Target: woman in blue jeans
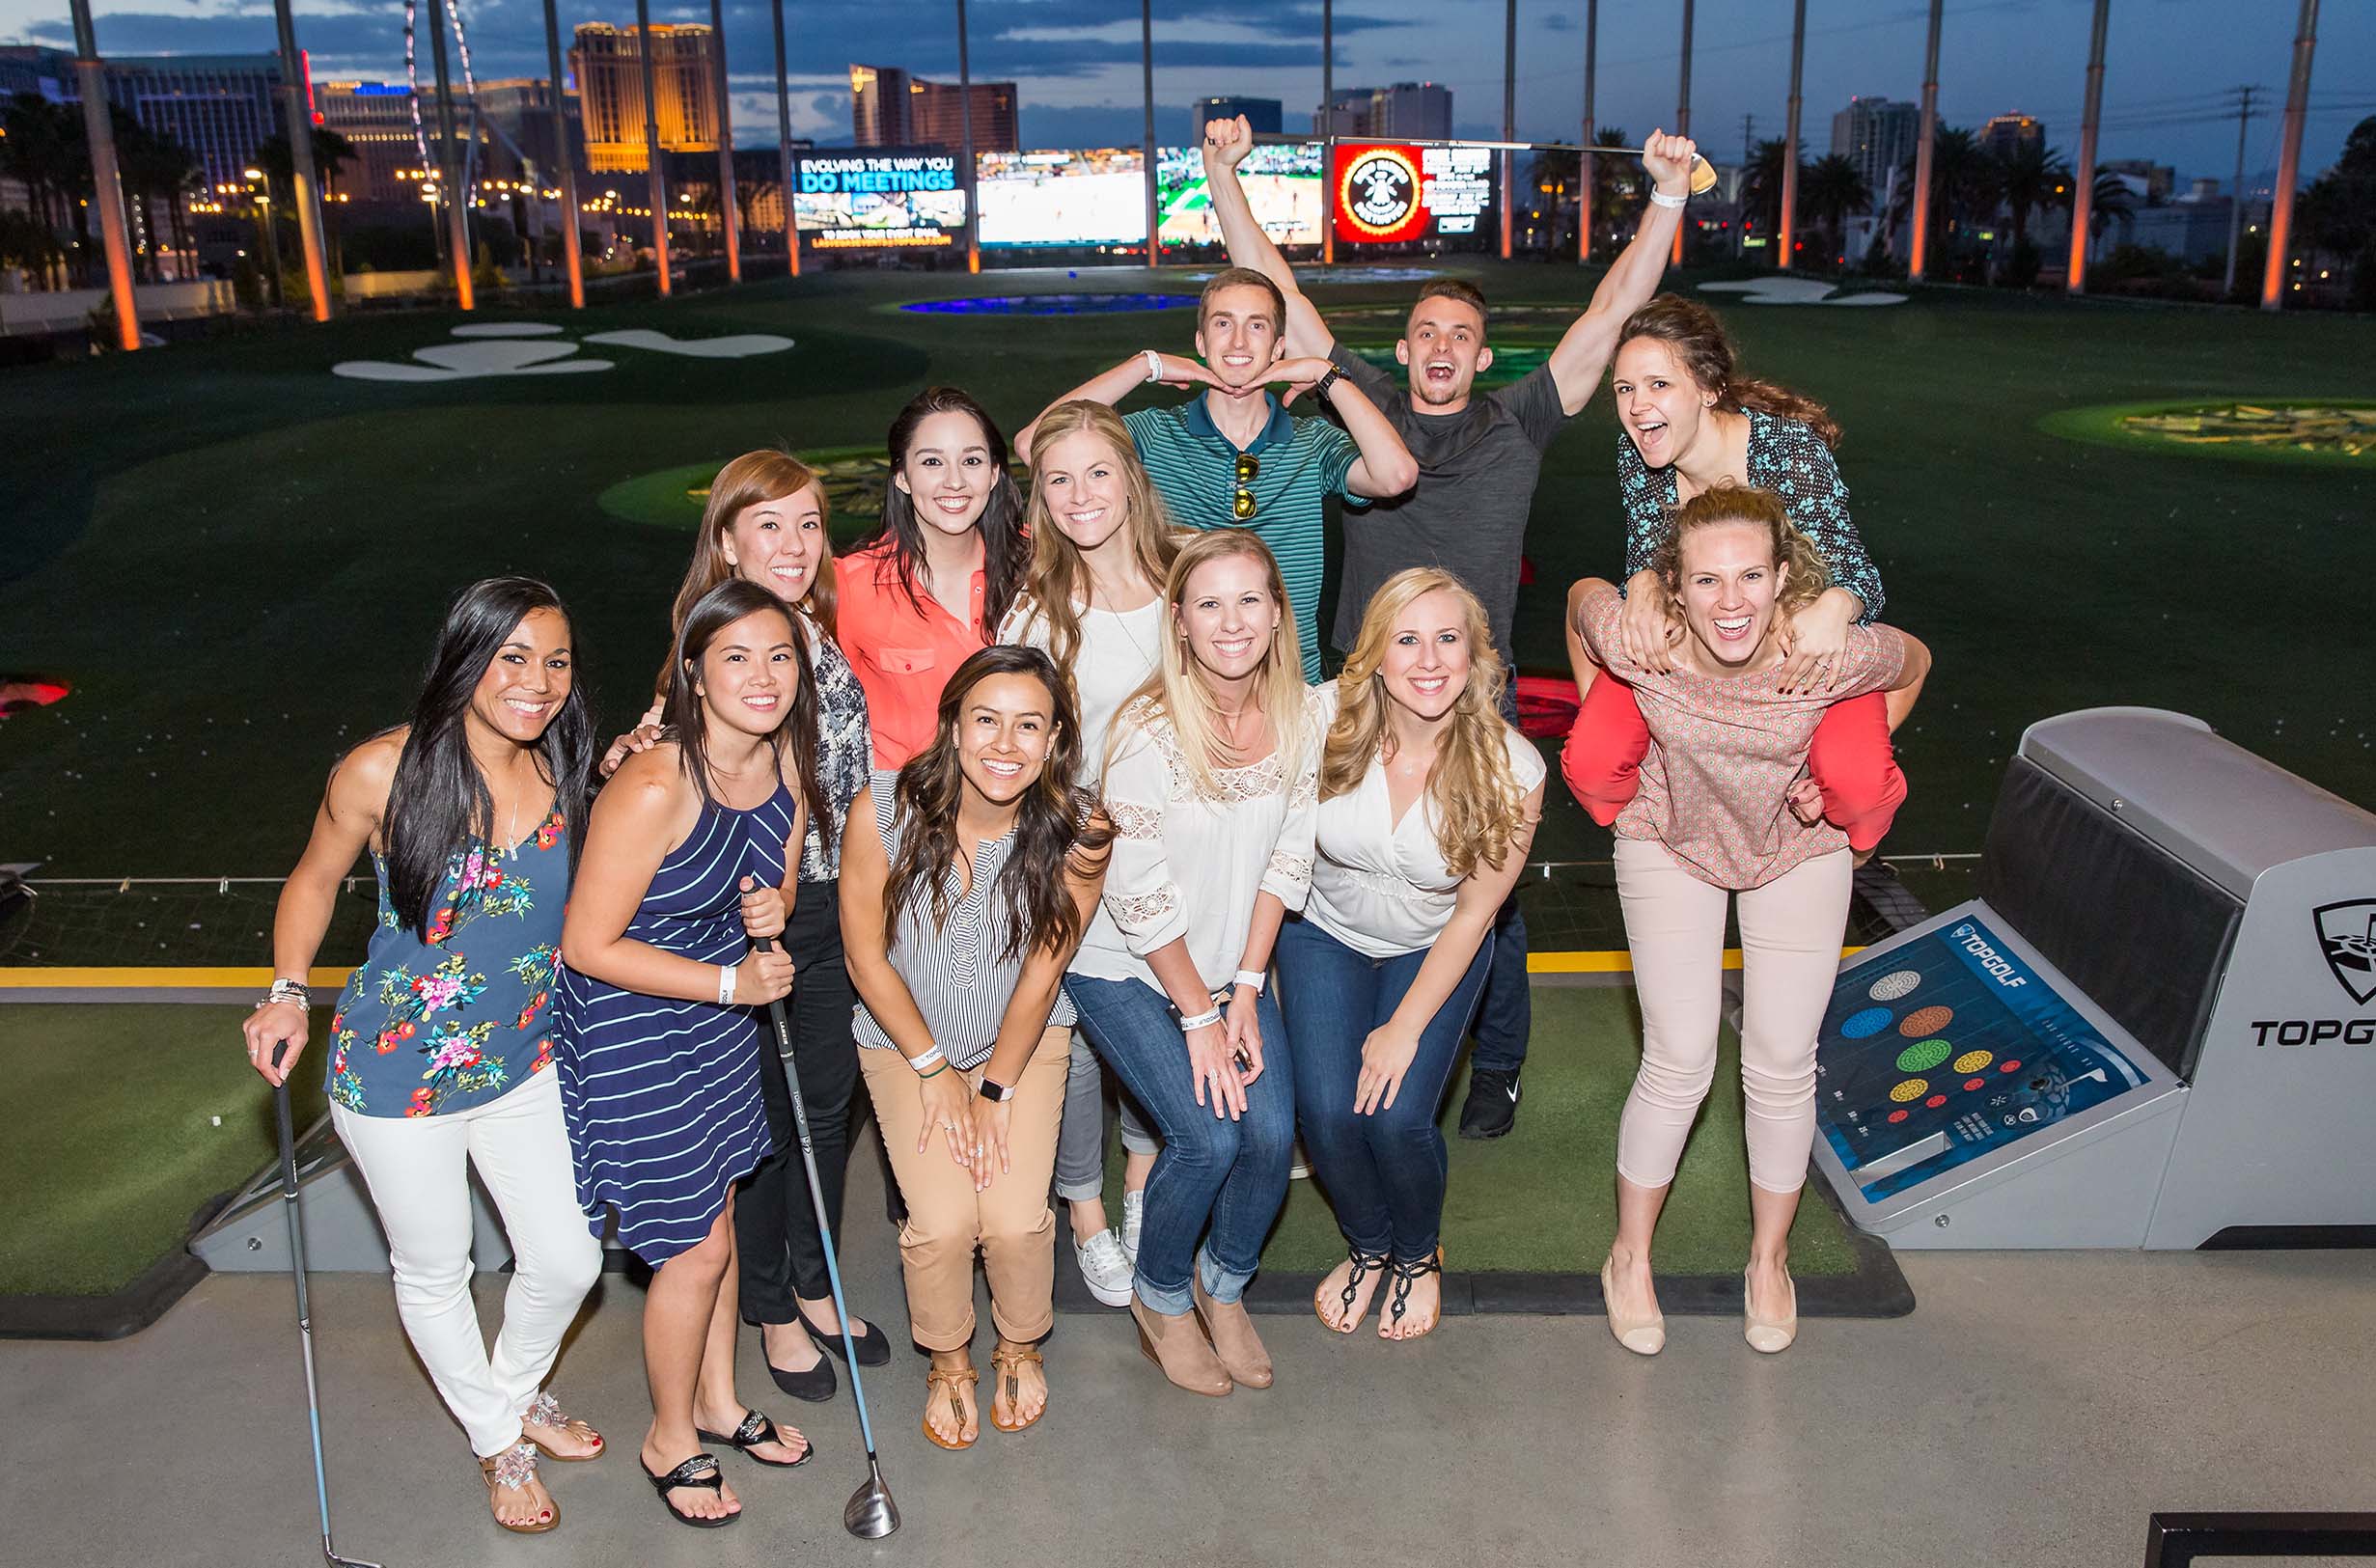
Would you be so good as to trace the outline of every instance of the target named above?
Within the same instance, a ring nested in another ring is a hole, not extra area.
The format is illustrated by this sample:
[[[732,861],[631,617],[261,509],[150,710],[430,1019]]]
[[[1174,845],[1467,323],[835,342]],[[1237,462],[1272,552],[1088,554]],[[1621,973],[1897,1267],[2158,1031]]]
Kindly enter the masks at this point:
[[[1335,686],[1322,690],[1318,719],[1327,726],[1320,767],[1315,863],[1304,919],[1286,923],[1277,942],[1282,1004],[1294,1050],[1296,1098],[1305,1146],[1348,1243],[1349,1256],[1317,1288],[1313,1308],[1330,1329],[1351,1334],[1366,1315],[1384,1274],[1394,1284],[1378,1335],[1399,1340],[1428,1334],[1439,1318],[1440,1232],[1448,1156],[1435,1114],[1491,963],[1494,921],[1522,868],[1541,811],[1546,766],[1533,747],[1500,715],[1504,674],[1479,601],[1450,573],[1423,566],[1390,577],[1368,606],[1356,646]]]
[[[1293,1081],[1286,1033],[1262,983],[1282,920],[1304,902],[1310,882],[1318,753],[1291,612],[1275,559],[1253,534],[1229,529],[1200,535],[1184,545],[1168,577],[1160,666],[1115,719],[1103,790],[1117,835],[1100,908],[1065,983],[1091,1045],[1156,1123],[1165,1144],[1148,1176],[1131,1307],[1146,1353],[1174,1385],[1210,1396],[1272,1383],[1272,1365],[1241,1301],[1285,1196],[1293,1138]]]

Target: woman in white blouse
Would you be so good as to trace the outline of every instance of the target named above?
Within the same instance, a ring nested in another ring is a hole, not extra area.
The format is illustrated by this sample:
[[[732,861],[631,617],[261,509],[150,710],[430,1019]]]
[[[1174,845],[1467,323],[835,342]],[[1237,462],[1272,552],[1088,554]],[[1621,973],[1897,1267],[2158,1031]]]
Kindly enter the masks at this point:
[[[997,642],[1037,646],[1072,679],[1082,723],[1082,784],[1093,793],[1099,787],[1114,715],[1155,672],[1164,639],[1164,586],[1180,546],[1119,416],[1105,404],[1076,399],[1057,405],[1036,421],[1029,454],[1033,482],[1026,517],[1032,552],[1025,588],[997,632]],[[1055,1193],[1068,1205],[1075,1260],[1092,1296],[1111,1307],[1128,1304],[1143,1218],[1144,1191],[1158,1150],[1155,1135],[1127,1094],[1119,1103],[1120,1134],[1125,1153],[1122,1224],[1110,1227],[1104,1204],[1106,1142],[1104,1075],[1084,1034],[1075,1030],[1055,1169]]]
[[[1390,577],[1368,606],[1355,648],[1318,710],[1327,727],[1320,769],[1315,865],[1304,918],[1287,923],[1277,944],[1283,1008],[1295,1048],[1296,1097],[1305,1149],[1347,1240],[1349,1255],[1317,1288],[1313,1309],[1329,1328],[1350,1334],[1366,1315],[1384,1274],[1394,1281],[1378,1335],[1399,1340],[1426,1334],[1437,1323],[1447,1151],[1435,1115],[1491,961],[1493,922],[1520,873],[1541,811],[1546,768],[1537,752],[1498,711],[1505,675],[1479,601],[1450,573],[1423,566]]]
[[[1274,557],[1253,534],[1229,529],[1198,535],[1182,547],[1166,583],[1167,622],[1159,671],[1117,714],[1103,788],[1116,838],[1102,905],[1064,983],[1093,1047],[1155,1121],[1165,1142],[1148,1179],[1131,1307],[1146,1353],[1174,1385],[1216,1397],[1237,1386],[1269,1387],[1272,1365],[1241,1301],[1285,1196],[1293,1138],[1293,1077],[1285,1027],[1261,984],[1283,919],[1304,903],[1311,878],[1318,753],[1291,612]]]

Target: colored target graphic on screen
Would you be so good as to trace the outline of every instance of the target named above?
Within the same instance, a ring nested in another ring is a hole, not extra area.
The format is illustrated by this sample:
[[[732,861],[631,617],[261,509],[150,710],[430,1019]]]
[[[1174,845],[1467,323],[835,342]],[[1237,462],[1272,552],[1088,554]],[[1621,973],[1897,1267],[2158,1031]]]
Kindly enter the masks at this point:
[[[1883,1007],[1871,1007],[1859,1010],[1844,1020],[1840,1026],[1840,1032],[1849,1039],[1862,1039],[1876,1034],[1889,1026],[1893,1016],[1890,1009]]]
[[[1872,983],[1865,994],[1873,1001],[1886,1003],[1901,1000],[1920,986],[1922,976],[1918,970],[1899,970],[1884,976]]]
[[[1890,1099],[1902,1104],[1921,1098],[1928,1090],[1928,1082],[1920,1078],[1913,1078],[1897,1084],[1890,1091]]]
[[[1937,1034],[1953,1021],[1954,1011],[1948,1006],[1935,1004],[1920,1008],[1907,1016],[1898,1026],[1901,1033],[1912,1039]]]
[[[1913,1073],[1925,1072],[1937,1066],[1948,1058],[1954,1048],[1948,1042],[1937,1038],[1918,1042],[1907,1047],[1898,1054],[1894,1063],[1900,1072]]]

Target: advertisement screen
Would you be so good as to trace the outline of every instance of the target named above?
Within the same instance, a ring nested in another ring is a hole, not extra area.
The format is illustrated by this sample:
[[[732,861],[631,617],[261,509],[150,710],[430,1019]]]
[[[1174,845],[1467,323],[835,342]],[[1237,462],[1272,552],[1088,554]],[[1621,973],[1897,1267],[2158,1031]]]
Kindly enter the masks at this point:
[[[1324,209],[1321,143],[1257,145],[1237,168],[1256,218],[1273,241],[1282,245],[1319,245]],[[1199,150],[1192,148],[1159,148],[1157,168],[1160,235],[1163,245],[1222,245],[1224,239],[1211,208]]]
[[[980,243],[985,247],[1144,245],[1147,224],[1144,152],[1137,149],[981,153],[977,158],[977,195],[980,216]]]
[[[794,214],[797,232],[814,249],[947,248],[961,241],[964,223],[964,196],[956,180],[956,155],[945,151],[872,149],[804,151],[796,154]]]
[[[1351,243],[1389,243],[1477,234],[1487,224],[1494,201],[1494,149],[1461,144],[1423,147],[1406,144],[1341,144],[1337,148],[1333,206],[1337,238]]]

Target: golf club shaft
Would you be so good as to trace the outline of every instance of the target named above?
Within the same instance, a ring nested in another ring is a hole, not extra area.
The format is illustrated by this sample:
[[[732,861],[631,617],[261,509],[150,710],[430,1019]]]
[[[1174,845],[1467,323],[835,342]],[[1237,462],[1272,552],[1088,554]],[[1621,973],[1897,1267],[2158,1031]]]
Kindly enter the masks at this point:
[[[803,1098],[793,1056],[792,1042],[783,999],[776,999],[767,1004],[777,1039],[826,1266],[865,1446],[870,1463],[876,1462],[876,1455],[845,1299]],[[761,952],[775,946],[771,939],[759,938],[754,945]]]
[[[1574,151],[1642,157],[1645,150],[1637,147],[1594,146],[1550,142],[1529,142],[1465,139],[1454,142],[1443,139],[1381,138],[1398,145],[1426,146],[1455,146],[1515,151]],[[1693,194],[1702,194],[1715,186],[1718,178],[1706,158],[1695,151],[1690,168],[1690,184]],[[1252,140],[1257,145],[1305,145],[1318,138],[1284,133],[1257,133]]]

